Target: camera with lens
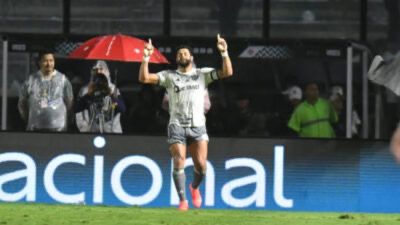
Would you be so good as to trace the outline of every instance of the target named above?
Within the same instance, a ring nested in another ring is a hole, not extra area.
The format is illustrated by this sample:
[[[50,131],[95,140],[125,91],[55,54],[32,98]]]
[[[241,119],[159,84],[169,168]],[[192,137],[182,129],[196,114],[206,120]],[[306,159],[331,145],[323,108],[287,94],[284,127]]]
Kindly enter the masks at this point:
[[[94,77],[92,83],[92,95],[91,95],[93,103],[102,103],[104,98],[109,95],[111,91],[110,90],[108,81],[107,76],[101,73],[97,73]]]

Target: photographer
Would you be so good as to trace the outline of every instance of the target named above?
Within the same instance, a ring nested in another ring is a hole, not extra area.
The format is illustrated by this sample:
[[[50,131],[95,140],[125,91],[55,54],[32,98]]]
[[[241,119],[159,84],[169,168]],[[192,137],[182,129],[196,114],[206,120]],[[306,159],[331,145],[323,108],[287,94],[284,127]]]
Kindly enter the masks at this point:
[[[122,130],[120,122],[120,114],[126,111],[125,105],[119,94],[118,89],[115,88],[111,89],[109,77],[104,74],[99,72],[94,75],[92,80],[88,86],[87,93],[78,99],[75,105],[75,113],[78,113],[87,110],[88,114],[87,129],[85,130],[81,130],[81,132],[89,132],[112,133],[122,133]]]

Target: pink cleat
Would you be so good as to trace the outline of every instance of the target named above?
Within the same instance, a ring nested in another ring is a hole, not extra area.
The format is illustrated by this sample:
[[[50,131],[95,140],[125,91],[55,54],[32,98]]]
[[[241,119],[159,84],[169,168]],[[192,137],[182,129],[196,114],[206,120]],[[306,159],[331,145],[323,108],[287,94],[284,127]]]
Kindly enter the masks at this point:
[[[199,188],[195,189],[193,189],[191,183],[190,186],[189,186],[192,198],[192,203],[196,208],[200,208],[202,203],[202,199],[201,194]]]
[[[189,209],[188,202],[187,200],[182,200],[184,201],[180,201],[178,208],[178,210],[183,211],[187,211]]]

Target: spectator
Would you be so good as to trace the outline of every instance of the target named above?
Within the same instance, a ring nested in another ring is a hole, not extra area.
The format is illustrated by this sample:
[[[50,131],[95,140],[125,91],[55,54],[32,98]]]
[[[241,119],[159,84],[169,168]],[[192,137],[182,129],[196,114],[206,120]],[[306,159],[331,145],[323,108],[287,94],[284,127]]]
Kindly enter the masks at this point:
[[[33,74],[31,74],[22,87],[19,95],[18,108],[22,119],[28,123],[26,129],[30,131],[63,131],[67,130],[68,114],[72,106],[73,98],[73,91],[70,83],[66,76],[55,69],[55,58],[53,53],[49,51],[44,51],[39,54],[39,62],[40,70]]]
[[[400,52],[398,52],[393,58],[389,59],[385,59],[380,55],[376,55],[371,63],[370,67],[368,71],[368,79],[377,84],[382,85],[394,92],[396,95],[400,96],[400,76],[397,75],[400,73]]]
[[[397,122],[394,118],[398,115],[394,115],[398,110],[397,106],[398,96],[400,96],[400,75],[399,77],[400,69],[400,51],[395,56],[389,59],[386,56],[385,59],[380,55],[376,55],[373,60],[369,68],[368,73],[368,79],[372,82],[377,84],[382,85],[393,92],[387,95],[387,103],[390,108],[387,113],[384,119],[389,120],[388,124],[393,125]],[[390,130],[394,129],[390,126]],[[396,95],[395,98],[392,93]],[[399,128],[393,127],[397,130]]]
[[[303,94],[301,88],[295,85],[291,86],[281,93],[286,97],[278,104],[277,110],[274,115],[270,121],[268,121],[268,125],[270,128],[271,133],[275,136],[295,136],[297,135],[292,129],[288,128],[287,124],[289,120],[291,115],[296,107],[301,103]]]
[[[291,107],[291,111],[292,111],[301,103],[302,97],[302,91],[300,87],[296,86],[292,86],[290,87],[281,93],[285,94],[283,95],[287,95],[287,97],[290,103]]]
[[[346,135],[346,114],[344,108],[345,99],[344,94],[343,88],[340,86],[332,86],[331,91],[330,97],[329,99],[335,111],[338,116],[338,122],[333,125],[335,133],[337,137],[345,137]],[[352,127],[351,129],[352,135],[358,135],[358,127],[361,123],[361,121],[356,110],[353,110],[352,115]]]
[[[308,83],[305,88],[305,101],[298,105],[292,114],[290,119],[288,123],[288,127],[294,130],[301,137],[328,138],[336,137],[334,131],[332,127],[332,124],[337,122],[338,118],[337,115],[329,101],[322,98],[320,98],[318,85],[315,83]]]
[[[346,135],[346,114],[344,108],[344,102],[343,89],[339,86],[335,86],[331,88],[331,91],[329,99],[335,111],[338,116],[338,122],[333,125],[334,130],[337,137],[345,137]]]
[[[89,132],[112,133],[123,133],[120,119],[121,113],[125,112],[126,108],[123,100],[118,89],[111,81],[109,69],[105,61],[99,60],[93,65],[91,72],[91,76],[89,84],[81,88],[75,109],[76,124],[80,132]]]

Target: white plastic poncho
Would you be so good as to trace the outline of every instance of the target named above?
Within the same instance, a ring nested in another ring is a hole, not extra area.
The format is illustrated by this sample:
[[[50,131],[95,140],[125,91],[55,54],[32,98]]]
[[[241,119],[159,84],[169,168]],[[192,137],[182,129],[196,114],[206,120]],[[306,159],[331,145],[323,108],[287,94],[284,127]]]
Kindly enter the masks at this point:
[[[400,96],[400,53],[399,51],[392,59],[388,61],[385,61],[384,65],[380,66],[377,70],[372,72],[368,74],[368,77],[370,81],[380,85],[382,85],[394,92],[397,96]]]
[[[101,130],[105,133],[122,133],[122,127],[120,121],[120,113],[116,113],[110,112],[110,115],[107,115],[101,129],[100,130],[100,125],[95,117],[97,117],[95,110],[91,106],[91,110],[86,110],[79,112],[75,114],[76,124],[80,132],[100,132]],[[93,69],[98,68],[102,68],[104,74],[107,78],[109,86],[111,93],[115,93],[116,95],[120,95],[119,91],[116,87],[111,81],[109,69],[106,62],[99,59],[93,66],[92,68],[90,82],[92,82],[95,74]],[[82,97],[88,93],[88,84],[87,86],[82,87],[79,93],[78,97]],[[104,98],[104,108],[109,107],[111,103],[109,98]],[[108,109],[104,109],[104,111],[108,111]]]
[[[50,76],[50,78],[43,78],[42,73],[39,71],[34,74],[30,75],[28,80],[24,84],[21,89],[19,98],[18,107],[20,113],[23,119],[27,120],[27,130],[39,130],[62,131],[66,130],[67,126],[67,112],[71,107],[73,99],[73,94],[72,87],[65,75],[55,70]]]

